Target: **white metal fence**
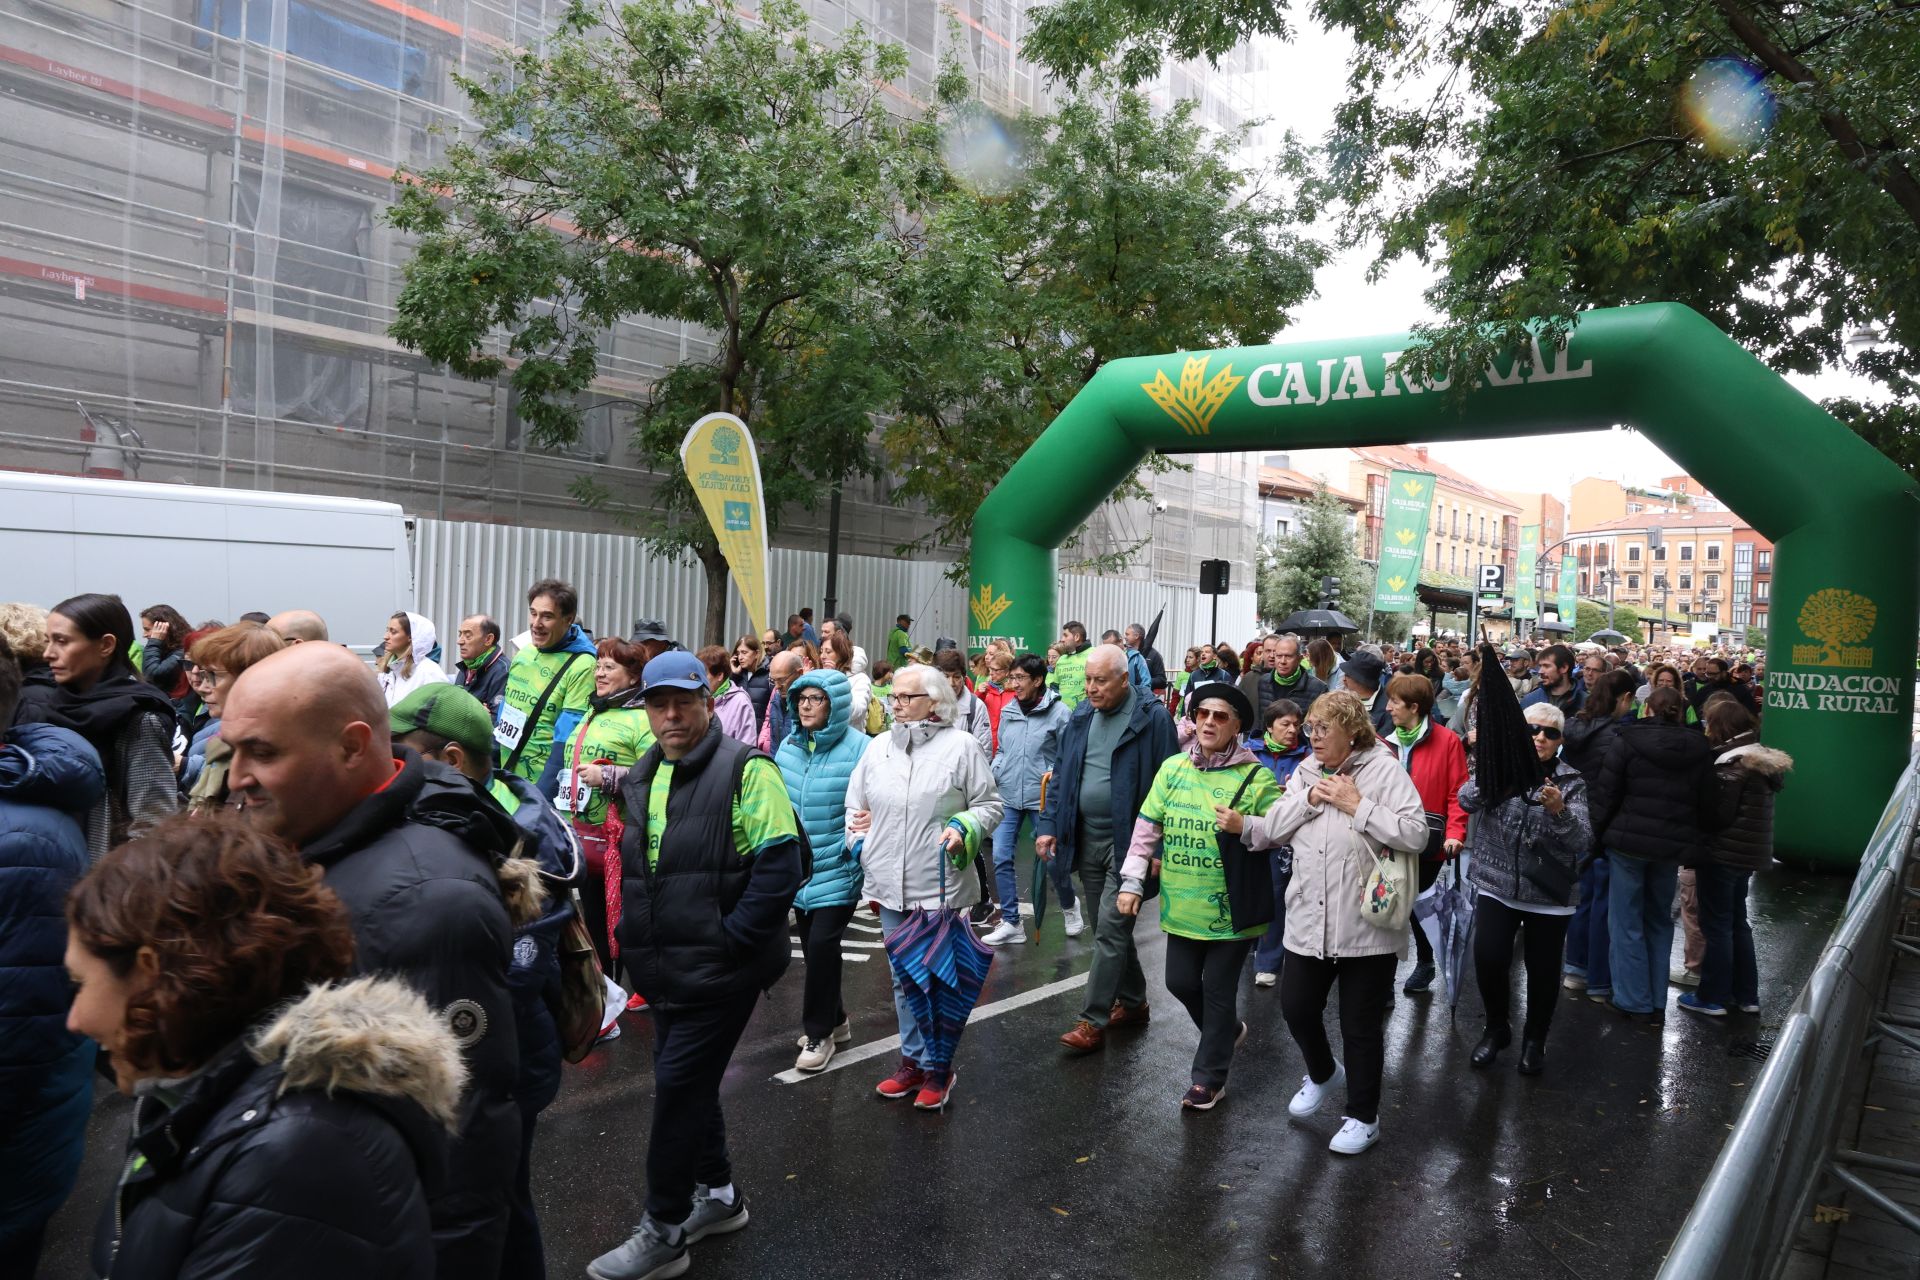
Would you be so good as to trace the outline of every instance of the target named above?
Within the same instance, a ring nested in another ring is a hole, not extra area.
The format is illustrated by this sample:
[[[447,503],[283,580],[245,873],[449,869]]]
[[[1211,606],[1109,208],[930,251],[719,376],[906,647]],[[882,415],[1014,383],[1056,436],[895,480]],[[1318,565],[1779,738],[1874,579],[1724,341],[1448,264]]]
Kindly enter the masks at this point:
[[[655,556],[630,536],[423,519],[413,523],[416,608],[450,637],[461,617],[478,612],[492,614],[510,635],[524,627],[525,588],[540,577],[557,576],[573,583],[581,594],[581,622],[597,635],[625,635],[637,618],[660,618],[672,634],[688,642],[698,635],[705,608],[705,576],[696,560]],[[946,578],[947,562],[842,555],[838,571],[838,605],[855,619],[857,641],[872,651],[902,611],[916,618],[911,633],[916,643],[930,645],[941,635],[963,641],[968,632],[965,590]],[[1128,578],[1061,575],[1059,618],[1081,620],[1094,633],[1136,621],[1148,624],[1161,608],[1167,611],[1156,645],[1172,666],[1206,629],[1210,601],[1191,586],[1152,583]],[[769,563],[774,628],[805,603],[819,609],[827,578],[825,552],[775,548]],[[1254,634],[1252,595],[1241,591],[1221,599],[1221,633],[1242,644]],[[729,640],[749,627],[736,592],[729,590],[726,629]]]

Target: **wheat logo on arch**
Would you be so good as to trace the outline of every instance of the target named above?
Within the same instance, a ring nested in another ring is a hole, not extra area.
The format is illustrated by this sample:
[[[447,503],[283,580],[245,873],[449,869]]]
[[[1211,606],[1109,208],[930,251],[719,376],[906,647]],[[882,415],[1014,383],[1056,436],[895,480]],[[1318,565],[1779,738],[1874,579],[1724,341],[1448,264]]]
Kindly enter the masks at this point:
[[[1168,379],[1164,371],[1156,370],[1154,381],[1140,384],[1143,390],[1190,435],[1205,435],[1209,433],[1211,421],[1230,395],[1246,379],[1233,375],[1230,362],[1208,380],[1206,371],[1210,356],[1192,356],[1185,360],[1178,386]]]
[[[969,607],[977,632],[987,632],[997,620],[1010,606],[1010,600],[1003,594],[995,596],[990,584],[983,583],[975,596],[969,599]]]
[[[1792,646],[1792,661],[1798,665],[1865,668],[1872,666],[1874,650],[1869,647],[1853,647],[1870,635],[1877,620],[1877,606],[1870,598],[1844,589],[1830,588],[1815,592],[1800,609],[1796,620],[1801,631],[1820,644]]]

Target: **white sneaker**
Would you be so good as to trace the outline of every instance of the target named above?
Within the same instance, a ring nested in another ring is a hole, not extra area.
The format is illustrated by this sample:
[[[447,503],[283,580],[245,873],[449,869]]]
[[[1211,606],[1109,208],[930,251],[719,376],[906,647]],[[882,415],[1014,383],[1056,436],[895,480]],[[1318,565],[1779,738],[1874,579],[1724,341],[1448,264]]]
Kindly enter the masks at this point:
[[[843,1046],[851,1042],[850,1020],[844,1020],[830,1032],[830,1039],[837,1045]],[[803,1032],[796,1040],[796,1047],[804,1049],[810,1040]]]
[[[837,1045],[830,1035],[820,1040],[808,1040],[803,1044],[795,1062],[795,1069],[807,1072],[816,1072],[825,1069],[836,1051]]]
[[[999,946],[1005,944],[1024,944],[1028,940],[1023,928],[1017,920],[1002,919],[1000,923],[984,935],[981,941],[990,946]]]
[[[1351,1118],[1343,1118],[1343,1125],[1329,1143],[1329,1150],[1334,1153],[1348,1156],[1360,1154],[1376,1143],[1379,1136],[1379,1123],[1367,1124]]]
[[[1083,933],[1085,928],[1083,915],[1077,903],[1073,906],[1064,908],[1062,914],[1065,936],[1069,938],[1077,938]]]
[[[1681,966],[1676,966],[1671,970],[1669,980],[1674,985],[1697,987],[1700,981],[1698,972]]]
[[[1278,976],[1275,972],[1260,971],[1255,973],[1254,982],[1256,987],[1269,988],[1277,985]]]
[[[1329,1092],[1344,1085],[1346,1077],[1343,1066],[1337,1062],[1333,1077],[1323,1083],[1315,1085],[1310,1076],[1303,1077],[1303,1085],[1290,1101],[1287,1108],[1294,1117],[1304,1117],[1316,1113]]]

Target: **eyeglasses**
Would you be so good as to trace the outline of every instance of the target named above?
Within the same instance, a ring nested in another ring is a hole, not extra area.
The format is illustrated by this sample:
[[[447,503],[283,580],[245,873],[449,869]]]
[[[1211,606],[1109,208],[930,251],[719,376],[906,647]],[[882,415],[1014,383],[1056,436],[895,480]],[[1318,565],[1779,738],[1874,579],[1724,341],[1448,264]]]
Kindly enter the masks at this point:
[[[1546,725],[1530,725],[1530,731],[1533,736],[1545,735],[1551,741],[1558,741],[1564,736],[1561,729]]]
[[[799,695],[796,699],[796,705],[826,705],[830,700],[823,694],[809,692]]]
[[[908,703],[917,698],[929,698],[930,695],[923,693],[894,693],[889,695],[891,703],[898,704]]]

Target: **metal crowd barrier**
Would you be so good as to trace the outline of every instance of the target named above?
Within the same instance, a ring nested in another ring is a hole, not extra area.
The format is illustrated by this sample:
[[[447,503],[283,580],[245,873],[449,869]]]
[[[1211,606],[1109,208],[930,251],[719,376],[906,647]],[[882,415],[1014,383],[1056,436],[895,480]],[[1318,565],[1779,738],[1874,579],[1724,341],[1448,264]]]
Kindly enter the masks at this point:
[[[1872,1058],[1863,1051],[1873,1041],[1886,1041],[1888,1051],[1920,1051],[1920,1028],[1881,1013],[1887,980],[1896,949],[1920,958],[1920,948],[1894,934],[1908,902],[1920,893],[1906,886],[1908,861],[1920,856],[1920,759],[1917,753],[1902,776],[1862,860],[1844,915],[1824,949],[1812,976],[1791,1009],[1764,1067],[1659,1274],[1662,1280],[1778,1280],[1818,1187],[1833,1179],[1920,1233],[1920,1218],[1873,1187],[1873,1172],[1920,1174],[1920,1166],[1837,1148],[1838,1138],[1855,1086]]]

